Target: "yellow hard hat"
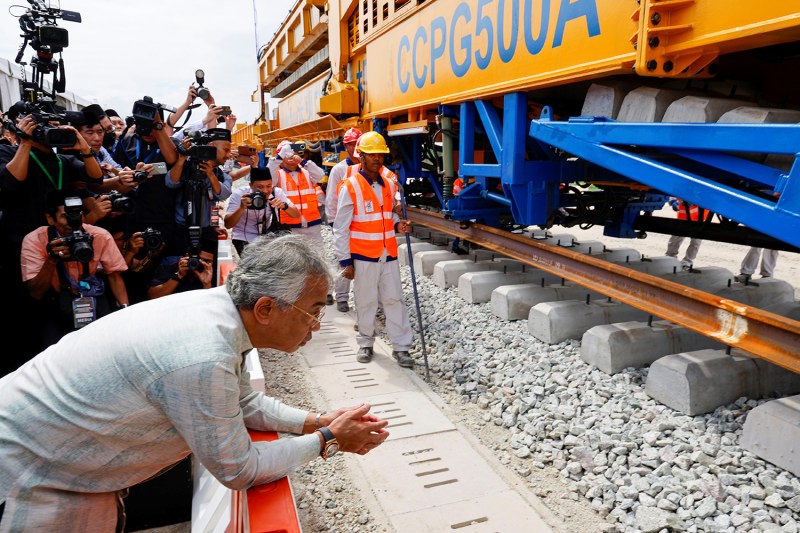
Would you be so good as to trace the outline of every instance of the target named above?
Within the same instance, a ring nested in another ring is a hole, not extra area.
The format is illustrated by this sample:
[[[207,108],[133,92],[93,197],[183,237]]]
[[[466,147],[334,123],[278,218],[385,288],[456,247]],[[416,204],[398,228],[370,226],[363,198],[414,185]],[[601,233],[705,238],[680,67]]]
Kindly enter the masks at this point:
[[[358,151],[365,153],[390,153],[390,151],[383,136],[373,130],[369,132],[365,133],[359,138],[358,145]]]

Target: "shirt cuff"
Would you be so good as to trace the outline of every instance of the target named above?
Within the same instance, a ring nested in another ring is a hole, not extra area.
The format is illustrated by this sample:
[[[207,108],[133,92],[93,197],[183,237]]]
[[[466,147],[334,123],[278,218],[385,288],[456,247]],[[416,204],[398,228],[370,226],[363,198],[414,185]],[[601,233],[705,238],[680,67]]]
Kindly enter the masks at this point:
[[[339,261],[340,266],[343,267],[353,266],[353,261],[352,258],[348,259]]]

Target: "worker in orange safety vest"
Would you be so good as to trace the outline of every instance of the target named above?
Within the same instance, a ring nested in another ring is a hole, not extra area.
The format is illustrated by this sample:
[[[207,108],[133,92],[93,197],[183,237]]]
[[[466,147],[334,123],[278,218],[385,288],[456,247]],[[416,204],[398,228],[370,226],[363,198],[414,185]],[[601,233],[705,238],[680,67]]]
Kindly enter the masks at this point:
[[[361,136],[357,145],[362,163],[348,167],[348,174],[339,187],[337,212],[333,227],[336,253],[344,277],[352,280],[358,327],[357,341],[359,346],[357,361],[367,363],[372,359],[377,308],[380,304],[385,314],[387,332],[392,345],[392,355],[401,367],[413,367],[414,361],[408,353],[414,339],[403,297],[400,271],[397,260],[398,252],[396,233],[407,234],[411,227],[410,221],[400,219],[394,208],[397,202],[397,177],[384,166],[384,156],[390,152],[383,136],[376,132],[368,132]]]

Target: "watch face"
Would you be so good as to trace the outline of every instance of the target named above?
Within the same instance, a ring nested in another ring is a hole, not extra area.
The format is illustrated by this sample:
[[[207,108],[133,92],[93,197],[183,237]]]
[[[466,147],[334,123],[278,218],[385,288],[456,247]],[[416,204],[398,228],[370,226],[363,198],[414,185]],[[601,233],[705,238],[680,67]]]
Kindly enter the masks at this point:
[[[338,443],[332,442],[333,443],[329,443],[326,447],[326,457],[330,457],[334,455],[339,452],[339,447]]]

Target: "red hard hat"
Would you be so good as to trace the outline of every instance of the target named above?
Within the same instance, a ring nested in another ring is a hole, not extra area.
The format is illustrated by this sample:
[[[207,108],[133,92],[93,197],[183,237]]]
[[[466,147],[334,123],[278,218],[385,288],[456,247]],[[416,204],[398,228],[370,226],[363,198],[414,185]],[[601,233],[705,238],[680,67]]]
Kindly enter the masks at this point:
[[[347,144],[350,143],[357,142],[360,137],[362,133],[359,129],[355,128],[349,128],[345,133],[343,137],[343,143]]]

